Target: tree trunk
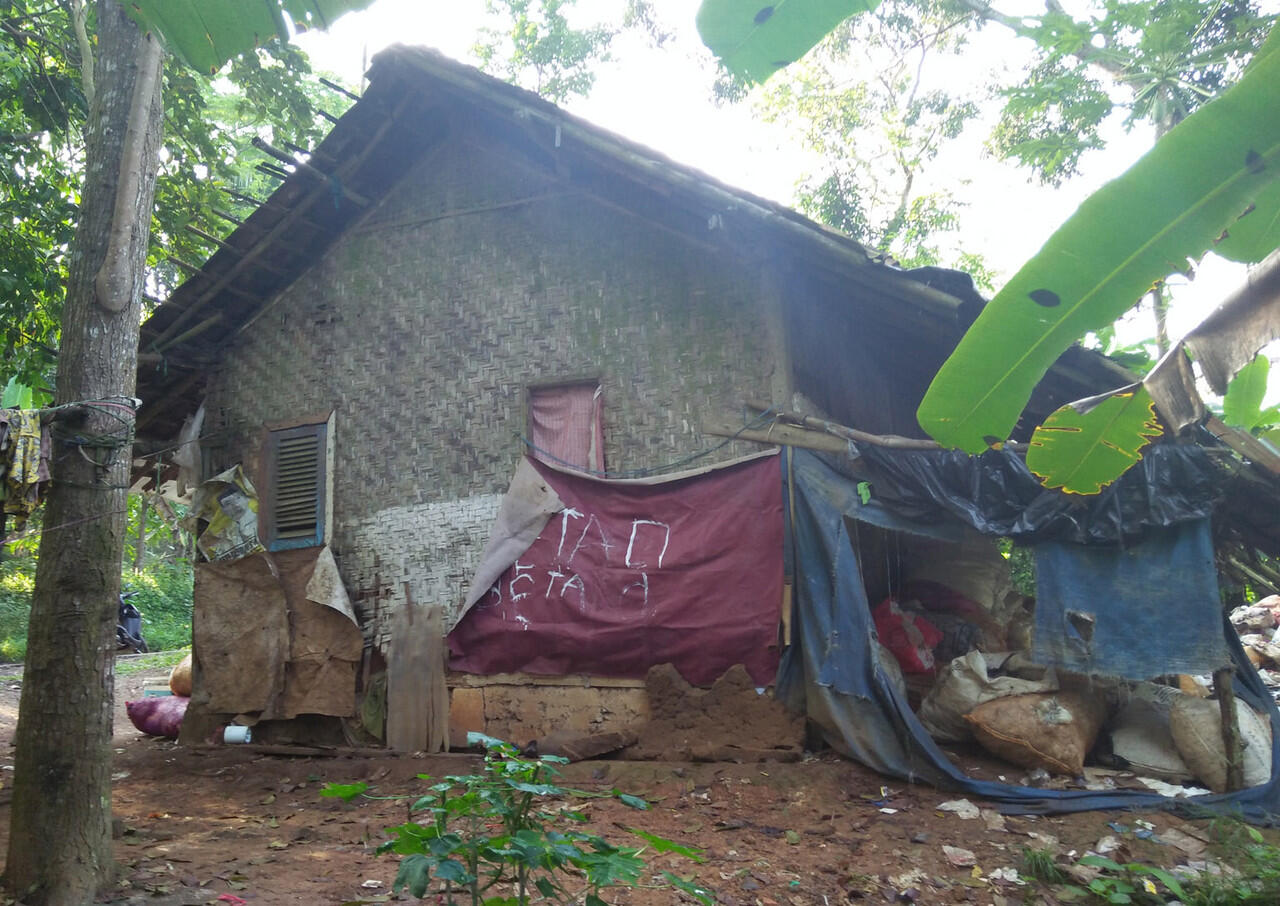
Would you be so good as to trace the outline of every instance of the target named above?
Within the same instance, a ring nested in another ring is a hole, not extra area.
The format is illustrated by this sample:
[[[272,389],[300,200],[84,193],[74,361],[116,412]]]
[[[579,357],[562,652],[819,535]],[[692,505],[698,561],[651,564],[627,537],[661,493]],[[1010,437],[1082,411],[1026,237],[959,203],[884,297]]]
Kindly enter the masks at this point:
[[[80,219],[72,246],[57,381],[57,404],[91,401],[88,406],[62,410],[54,423],[53,480],[46,505],[28,639],[28,649],[16,739],[15,766],[6,883],[26,903],[47,906],[84,906],[111,877],[110,790],[115,621],[125,534],[141,287],[158,159],[160,128],[159,52],[152,39],[143,37],[116,0],[98,2],[97,88],[90,115]],[[124,306],[112,312],[93,288],[122,210],[133,219],[124,243],[132,273],[125,273]],[[127,204],[117,204],[116,194],[123,170],[132,194]],[[139,162],[121,165],[127,146],[142,150]]]

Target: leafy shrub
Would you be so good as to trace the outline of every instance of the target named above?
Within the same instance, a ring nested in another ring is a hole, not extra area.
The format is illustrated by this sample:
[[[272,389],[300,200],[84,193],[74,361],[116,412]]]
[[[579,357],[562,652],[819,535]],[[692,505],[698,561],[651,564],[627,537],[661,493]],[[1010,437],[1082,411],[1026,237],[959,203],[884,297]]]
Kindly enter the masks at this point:
[[[25,657],[27,630],[32,592],[34,588],[34,560],[30,558],[5,558],[0,558],[0,659],[8,661],[20,661]]]
[[[511,745],[476,733],[470,739],[487,747],[481,774],[444,777],[409,806],[409,822],[389,829],[392,838],[377,849],[379,853],[393,852],[402,856],[392,891],[406,890],[419,899],[435,894],[452,906],[459,894],[474,906],[527,906],[531,894],[563,904],[581,902],[586,906],[606,906],[599,894],[604,888],[637,886],[644,870],[643,849],[670,852],[701,862],[700,852],[637,829],[630,830],[646,844],[639,847],[617,847],[601,837],[574,828],[587,820],[583,813],[561,806],[550,811],[550,802],[572,794],[553,782],[558,775],[554,765],[567,760],[553,756],[525,760]],[[711,893],[693,881],[663,871],[664,880],[708,906],[714,902]],[[349,800],[366,795],[367,783],[345,785],[329,784],[321,795]],[[620,801],[634,808],[647,808],[646,800],[613,791]],[[430,813],[426,824],[411,820],[415,812]]]
[[[125,571],[121,590],[138,592],[132,601],[143,614],[143,635],[152,650],[173,649],[191,645],[192,630],[193,574],[191,566],[186,560],[156,560],[141,572]],[[0,660],[21,661],[26,655],[27,633],[37,562],[35,555],[7,556],[0,554]]]
[[[122,587],[126,591],[138,592],[130,600],[143,614],[142,633],[150,649],[155,651],[172,649],[190,645],[192,636],[193,574],[190,565],[184,562],[172,563],[160,562],[139,573],[127,572]]]

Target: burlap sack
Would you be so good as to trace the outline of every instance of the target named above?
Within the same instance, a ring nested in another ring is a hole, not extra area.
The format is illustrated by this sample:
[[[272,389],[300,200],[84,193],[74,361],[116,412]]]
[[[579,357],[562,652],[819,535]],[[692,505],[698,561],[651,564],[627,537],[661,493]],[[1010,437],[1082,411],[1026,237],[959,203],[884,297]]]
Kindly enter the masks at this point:
[[[1029,768],[1043,768],[1049,772],[1077,776],[1082,773],[1085,757],[1092,747],[1106,715],[1105,705],[1099,700],[1079,692],[1062,691],[1054,693],[1033,693],[999,698],[978,706],[966,716],[979,743],[993,754],[1014,764]]]
[[[1219,701],[1180,696],[1172,705],[1170,723],[1173,740],[1179,753],[1193,774],[1215,792],[1225,792],[1227,788],[1227,773]],[[1266,783],[1270,779],[1272,760],[1272,741],[1270,723],[1247,705],[1236,699],[1237,726],[1242,746],[1244,787],[1248,788]]]

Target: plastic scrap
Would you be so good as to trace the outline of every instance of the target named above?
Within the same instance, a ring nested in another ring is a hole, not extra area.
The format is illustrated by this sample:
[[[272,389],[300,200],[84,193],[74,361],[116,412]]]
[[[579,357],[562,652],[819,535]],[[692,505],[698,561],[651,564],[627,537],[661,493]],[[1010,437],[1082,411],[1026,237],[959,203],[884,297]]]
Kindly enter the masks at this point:
[[[980,812],[979,808],[967,799],[958,799],[941,803],[936,808],[937,811],[948,812],[954,812],[960,819],[975,819],[979,817]]]

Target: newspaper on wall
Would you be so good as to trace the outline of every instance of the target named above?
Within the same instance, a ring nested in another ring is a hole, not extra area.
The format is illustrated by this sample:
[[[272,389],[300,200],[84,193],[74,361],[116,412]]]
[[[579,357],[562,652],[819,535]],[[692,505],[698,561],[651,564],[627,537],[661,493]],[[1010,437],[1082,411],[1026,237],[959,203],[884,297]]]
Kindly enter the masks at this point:
[[[197,547],[207,561],[225,561],[237,559],[265,550],[258,537],[258,514],[259,504],[256,492],[241,466],[237,465],[202,483],[195,492],[190,510],[182,526],[197,535]]]

